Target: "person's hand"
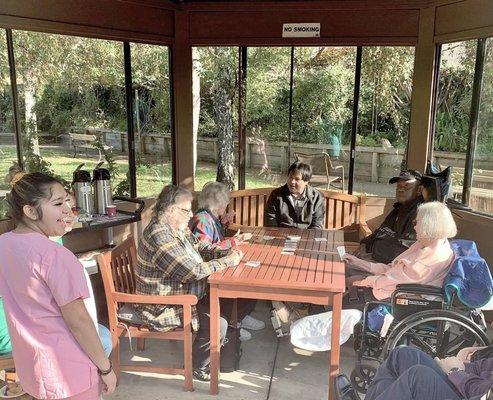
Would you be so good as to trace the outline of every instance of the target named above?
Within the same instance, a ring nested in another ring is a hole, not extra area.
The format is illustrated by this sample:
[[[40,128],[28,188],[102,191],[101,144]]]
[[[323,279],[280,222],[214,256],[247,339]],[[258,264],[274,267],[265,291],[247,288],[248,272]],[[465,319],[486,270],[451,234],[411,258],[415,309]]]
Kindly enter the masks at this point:
[[[346,264],[350,264],[351,266],[358,267],[364,270],[367,270],[367,266],[368,262],[357,257],[351,254],[346,253],[342,256],[342,260],[346,262]]]
[[[461,349],[458,353],[456,357],[463,362],[470,362],[472,354],[480,348],[478,347],[467,347],[462,349]]]
[[[232,258],[232,262],[233,262],[232,266],[237,266],[240,262],[243,256],[244,255],[242,251],[236,248],[231,251],[230,255]]]
[[[252,238],[252,234],[250,233],[241,233],[236,236],[236,238],[239,243],[247,241],[251,239]]]
[[[435,357],[435,360],[440,367],[445,373],[449,373],[452,369],[456,368],[459,370],[463,371],[465,367],[463,362],[457,357],[449,357],[442,359],[437,358],[439,357]]]
[[[221,223],[224,225],[229,225],[233,220],[236,213],[234,212],[236,211],[231,211],[231,212],[223,214],[220,219]]]
[[[101,378],[103,382],[103,393],[106,394],[110,394],[114,392],[116,388],[117,378],[115,372],[112,370],[109,374],[105,375],[101,375]]]

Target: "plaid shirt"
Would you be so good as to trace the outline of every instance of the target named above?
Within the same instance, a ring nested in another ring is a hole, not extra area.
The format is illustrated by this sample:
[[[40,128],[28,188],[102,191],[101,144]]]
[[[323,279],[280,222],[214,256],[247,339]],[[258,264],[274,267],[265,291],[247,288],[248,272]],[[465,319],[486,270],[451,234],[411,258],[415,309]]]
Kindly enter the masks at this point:
[[[223,224],[207,209],[201,209],[193,216],[189,223],[189,227],[195,237],[196,237],[201,241],[209,244],[210,249],[216,247],[225,250],[229,249],[237,245],[237,242],[235,238],[224,238],[225,228]]]
[[[195,294],[200,300],[207,292],[208,287],[207,278],[211,274],[234,264],[234,257],[226,254],[230,252],[216,248],[211,249],[208,245],[197,240],[188,229],[183,233],[176,232],[164,221],[153,218],[144,231],[139,243],[137,256],[136,274],[136,294],[163,295]],[[183,307],[179,306],[153,305],[142,305],[135,308],[139,315],[151,328],[160,331],[166,331],[182,326]],[[199,325],[196,307],[192,306],[192,329],[197,330]]]

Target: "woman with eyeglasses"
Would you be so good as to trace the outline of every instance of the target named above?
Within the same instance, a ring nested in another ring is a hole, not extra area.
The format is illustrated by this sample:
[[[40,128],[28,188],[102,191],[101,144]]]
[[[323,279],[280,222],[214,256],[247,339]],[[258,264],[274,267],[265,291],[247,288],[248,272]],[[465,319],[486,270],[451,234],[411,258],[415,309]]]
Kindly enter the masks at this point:
[[[144,231],[139,243],[137,255],[136,278],[136,293],[151,295],[171,295],[192,294],[198,297],[198,305],[192,307],[192,329],[197,332],[192,351],[193,356],[194,376],[201,380],[209,380],[209,305],[208,284],[207,279],[212,273],[238,264],[244,254],[238,249],[211,248],[208,244],[200,241],[189,231],[188,224],[193,214],[191,210],[192,194],[186,189],[173,185],[165,186],[157,199],[151,221]],[[162,305],[146,305],[135,308],[140,318],[152,328],[159,331],[166,331],[182,327],[183,310],[182,306]],[[221,317],[221,331],[224,336],[227,326],[227,322]]]
[[[252,238],[252,233],[238,233],[232,237],[226,237],[226,230],[234,215],[226,212],[230,201],[230,192],[228,187],[224,184],[220,182],[208,182],[203,188],[198,197],[198,210],[189,222],[189,226],[193,234],[202,242],[209,244],[210,248],[228,249],[240,245]],[[255,308],[256,304],[255,300],[240,299],[237,303],[237,316],[240,323],[240,340],[243,341],[249,340],[253,337],[249,330],[261,330],[265,328],[265,322],[254,318],[250,314]],[[220,305],[225,315],[231,315],[233,302],[230,300],[225,301]]]
[[[456,235],[457,231],[455,222],[449,209],[443,203],[435,201],[423,204],[419,206],[414,228],[416,232],[417,242],[410,246],[408,250],[399,255],[389,264],[368,262],[347,253],[344,257],[344,261],[358,268],[372,274],[364,279],[352,282],[353,286],[365,287],[371,289],[371,293],[376,299],[381,300],[389,298],[398,284],[426,284],[441,287],[450,265],[453,260],[454,255],[448,240]]]

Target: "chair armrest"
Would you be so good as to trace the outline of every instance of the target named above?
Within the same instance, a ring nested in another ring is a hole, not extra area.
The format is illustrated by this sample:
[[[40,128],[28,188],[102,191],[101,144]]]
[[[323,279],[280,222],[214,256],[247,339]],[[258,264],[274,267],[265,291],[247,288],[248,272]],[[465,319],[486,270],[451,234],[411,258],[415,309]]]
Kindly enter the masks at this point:
[[[443,288],[430,285],[412,284],[398,284],[393,294],[398,293],[411,293],[422,294],[437,295],[443,296],[444,294]]]
[[[197,304],[198,300],[195,295],[171,295],[167,296],[151,295],[143,295],[131,294],[116,292],[112,294],[115,301],[124,303],[145,304],[152,304],[175,305],[182,305],[184,306],[189,305],[193,305]]]

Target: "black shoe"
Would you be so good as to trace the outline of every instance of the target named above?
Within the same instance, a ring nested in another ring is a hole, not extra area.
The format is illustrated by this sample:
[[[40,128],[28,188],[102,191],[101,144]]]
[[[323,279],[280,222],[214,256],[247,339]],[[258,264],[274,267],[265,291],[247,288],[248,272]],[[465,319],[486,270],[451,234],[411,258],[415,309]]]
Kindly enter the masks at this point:
[[[205,369],[197,368],[193,370],[193,375],[196,379],[201,381],[208,382],[210,381],[210,372],[209,368]]]
[[[347,376],[343,374],[339,374],[335,380],[335,400],[360,400],[359,396],[356,392]]]

